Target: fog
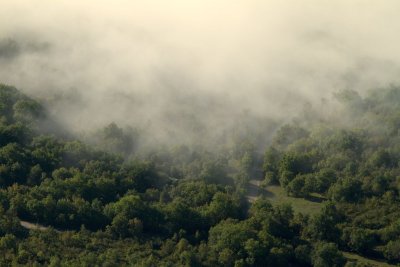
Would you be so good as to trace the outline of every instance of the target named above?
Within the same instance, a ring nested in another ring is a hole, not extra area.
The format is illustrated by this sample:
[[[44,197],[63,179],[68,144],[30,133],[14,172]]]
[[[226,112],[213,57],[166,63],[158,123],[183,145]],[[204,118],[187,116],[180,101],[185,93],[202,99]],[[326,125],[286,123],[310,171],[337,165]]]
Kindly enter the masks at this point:
[[[121,0],[49,1],[0,0],[0,82],[13,85],[31,96],[43,100],[52,114],[74,132],[87,131],[114,121],[120,125],[136,127],[157,141],[192,142],[199,139],[216,140],[244,125],[248,128],[272,125],[271,129],[281,121],[289,121],[300,114],[306,106],[320,112],[335,113],[335,106],[326,104],[332,102],[332,93],[348,88],[361,92],[369,89],[399,83],[400,73],[400,28],[400,1],[359,1],[297,0],[287,1],[247,0],[230,1],[222,0],[157,0],[136,1]]]

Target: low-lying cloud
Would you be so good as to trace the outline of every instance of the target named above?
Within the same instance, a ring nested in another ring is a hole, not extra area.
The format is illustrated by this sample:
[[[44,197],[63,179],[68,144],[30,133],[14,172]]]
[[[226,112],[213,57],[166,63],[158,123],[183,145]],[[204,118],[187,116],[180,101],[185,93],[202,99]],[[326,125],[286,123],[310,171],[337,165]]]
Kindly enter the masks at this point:
[[[322,108],[321,99],[330,99],[333,92],[343,89],[365,90],[399,82],[400,72],[399,34],[400,30],[399,1],[337,1],[317,0],[287,1],[241,0],[237,1],[217,0],[130,1],[126,0],[44,1],[13,0],[0,2],[0,82],[14,85],[32,96],[46,100],[53,114],[75,131],[92,129],[113,121],[119,124],[146,129],[146,133],[161,141],[190,142],[200,137],[207,139],[220,137],[247,119],[260,124],[282,119],[289,120],[298,114],[307,102],[318,108]]]

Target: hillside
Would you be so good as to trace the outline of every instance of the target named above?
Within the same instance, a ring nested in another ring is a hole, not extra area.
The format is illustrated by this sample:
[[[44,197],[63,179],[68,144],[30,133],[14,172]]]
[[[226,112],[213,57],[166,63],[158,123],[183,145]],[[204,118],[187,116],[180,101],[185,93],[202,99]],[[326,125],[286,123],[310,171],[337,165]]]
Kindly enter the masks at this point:
[[[137,142],[138,135],[113,123],[82,139],[73,135],[57,124],[39,102],[26,96],[12,86],[0,85],[0,236],[1,266],[29,265],[34,266],[342,266],[368,266],[382,262],[393,264],[400,264],[400,168],[399,164],[400,154],[400,89],[396,87],[374,90],[362,97],[353,91],[344,91],[337,95],[341,116],[346,116],[346,122],[309,114],[279,128],[263,154],[259,153],[260,147],[250,137],[234,139],[230,146],[217,147],[211,151],[200,147],[180,146],[153,147],[140,154],[129,148]]]

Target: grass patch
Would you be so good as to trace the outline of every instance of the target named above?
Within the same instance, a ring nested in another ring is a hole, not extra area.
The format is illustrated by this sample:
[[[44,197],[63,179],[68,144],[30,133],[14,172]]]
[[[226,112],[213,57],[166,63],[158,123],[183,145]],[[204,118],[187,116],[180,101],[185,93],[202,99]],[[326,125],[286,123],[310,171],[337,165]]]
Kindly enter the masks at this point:
[[[388,263],[376,260],[366,258],[356,254],[347,252],[343,252],[344,256],[350,261],[361,263],[367,266],[376,267],[392,267],[397,266]]]
[[[313,201],[301,198],[296,198],[288,196],[283,188],[277,185],[269,185],[264,190],[263,194],[274,204],[288,203],[292,205],[294,212],[300,212],[304,214],[309,214],[311,215],[319,212],[323,206],[321,197],[314,196],[312,199],[317,199]]]

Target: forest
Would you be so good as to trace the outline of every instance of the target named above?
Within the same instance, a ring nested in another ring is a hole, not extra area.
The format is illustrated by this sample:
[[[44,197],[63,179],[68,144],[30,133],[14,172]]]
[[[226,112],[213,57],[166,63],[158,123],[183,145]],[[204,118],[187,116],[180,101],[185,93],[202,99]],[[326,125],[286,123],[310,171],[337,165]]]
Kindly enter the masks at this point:
[[[294,266],[394,266],[400,262],[400,87],[392,86],[371,90],[362,95],[353,90],[343,90],[334,95],[339,114],[333,118],[309,107],[292,121],[278,123],[274,131],[256,133],[251,130],[244,134],[231,133],[230,140],[212,149],[195,145],[168,145],[137,150],[139,139],[137,132],[112,123],[85,136],[77,136],[57,122],[39,100],[29,97],[14,87],[2,84],[0,88],[0,249],[0,266]],[[267,145],[261,148],[262,139]]]

